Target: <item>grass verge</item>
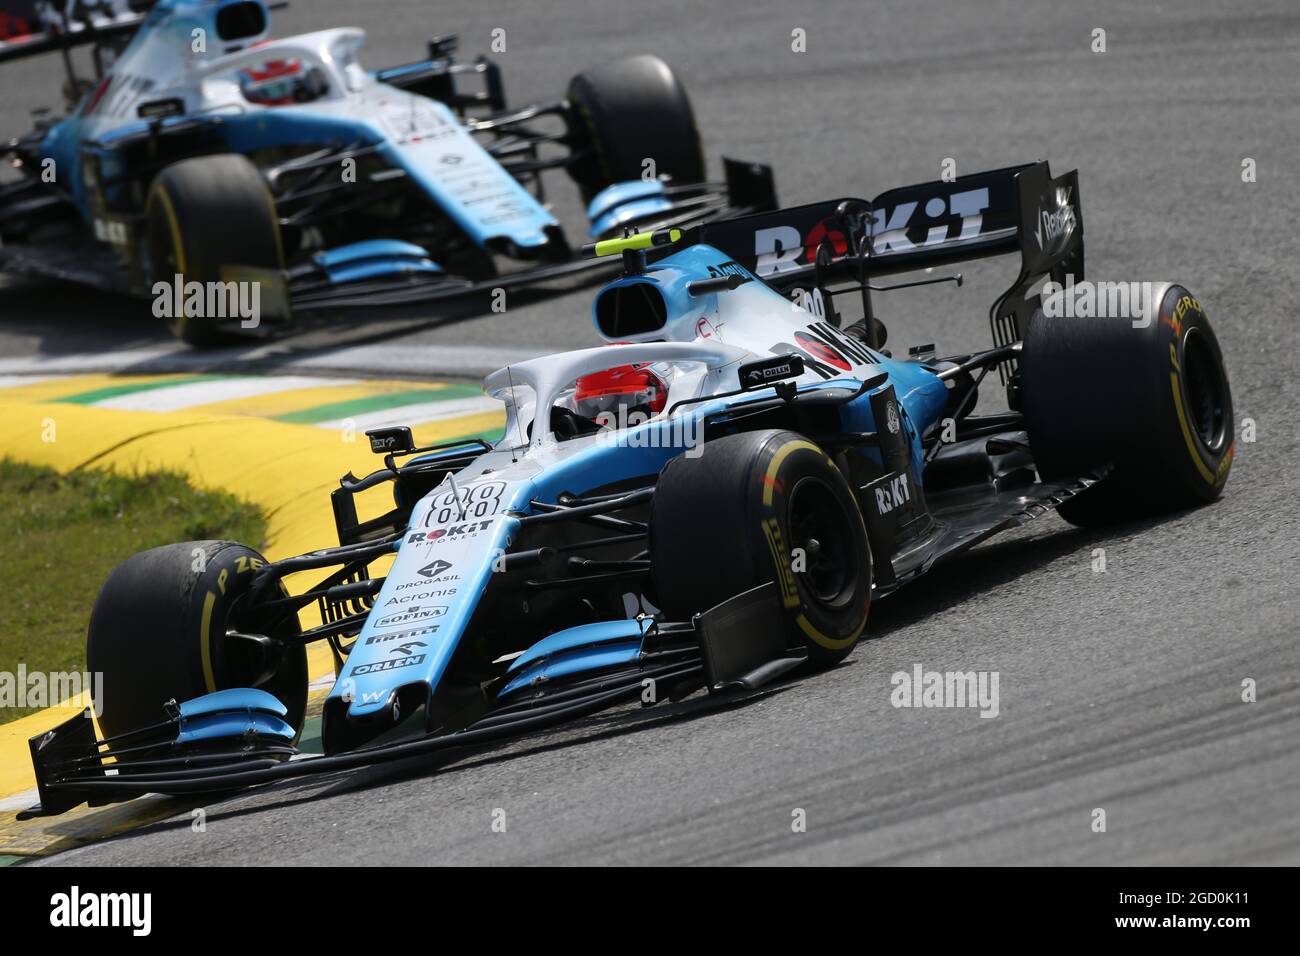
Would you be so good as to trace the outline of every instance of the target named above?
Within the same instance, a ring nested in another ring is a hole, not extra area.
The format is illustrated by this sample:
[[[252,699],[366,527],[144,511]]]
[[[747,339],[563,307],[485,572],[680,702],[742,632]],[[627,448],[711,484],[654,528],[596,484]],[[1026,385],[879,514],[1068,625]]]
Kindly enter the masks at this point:
[[[13,692],[20,662],[28,673],[79,672],[85,669],[85,635],[90,613],[100,585],[114,566],[136,552],[181,540],[232,539],[260,549],[266,538],[266,520],[256,507],[229,494],[195,489],[181,475],[164,472],[130,475],[101,471],[85,471],[62,475],[52,470],[0,459],[0,565],[5,575],[6,598],[0,602],[0,723],[11,721],[41,708],[12,706],[16,700],[4,700],[6,674]]]

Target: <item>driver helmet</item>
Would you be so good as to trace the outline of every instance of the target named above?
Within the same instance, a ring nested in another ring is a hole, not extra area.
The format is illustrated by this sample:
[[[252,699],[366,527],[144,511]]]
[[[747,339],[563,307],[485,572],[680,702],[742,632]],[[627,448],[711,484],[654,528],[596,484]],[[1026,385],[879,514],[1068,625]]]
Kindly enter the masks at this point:
[[[583,376],[576,380],[571,402],[572,410],[579,415],[602,424],[610,424],[621,427],[629,422],[634,412],[648,419],[665,409],[668,389],[663,380],[651,370],[648,363],[636,365],[624,365]]]
[[[256,67],[239,70],[239,80],[243,96],[250,102],[268,106],[282,106],[313,101],[326,93],[326,82],[318,69],[305,69],[299,59],[281,59],[268,61]]]

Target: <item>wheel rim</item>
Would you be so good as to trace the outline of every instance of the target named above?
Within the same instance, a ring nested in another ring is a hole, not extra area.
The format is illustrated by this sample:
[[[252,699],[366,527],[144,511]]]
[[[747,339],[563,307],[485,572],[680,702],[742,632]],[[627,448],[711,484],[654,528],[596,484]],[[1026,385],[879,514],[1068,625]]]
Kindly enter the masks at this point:
[[[790,494],[788,516],[792,548],[803,549],[805,570],[795,572],[807,593],[825,607],[842,608],[851,600],[856,582],[859,557],[854,550],[849,532],[850,517],[829,485],[817,478],[804,478],[795,485]]]
[[[275,629],[266,627],[265,615],[248,606],[246,593],[235,596],[227,613],[221,639],[227,641],[222,656],[224,664],[224,678],[232,686],[251,687],[271,693],[288,706],[292,697],[294,676],[287,657],[292,652],[289,645],[295,635],[292,616],[284,619]],[[265,676],[258,665],[263,662],[252,659],[225,634],[230,631],[245,631],[258,634],[266,634],[274,640],[284,642],[279,649],[280,659],[266,662],[272,665],[272,672]]]
[[[1189,422],[1200,443],[1210,452],[1215,453],[1222,448],[1226,434],[1226,404],[1227,386],[1220,362],[1210,343],[1195,327],[1188,330],[1183,342],[1182,357],[1184,397],[1189,411]]]

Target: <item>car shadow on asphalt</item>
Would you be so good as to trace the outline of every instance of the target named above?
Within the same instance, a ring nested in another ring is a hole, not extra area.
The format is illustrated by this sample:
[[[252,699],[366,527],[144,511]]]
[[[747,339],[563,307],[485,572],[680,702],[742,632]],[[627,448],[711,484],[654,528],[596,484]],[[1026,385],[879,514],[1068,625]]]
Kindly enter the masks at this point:
[[[526,757],[554,752],[720,714],[794,690],[810,675],[795,673],[756,691],[720,697],[697,693],[685,700],[648,707],[626,705],[526,736],[489,745],[453,750],[431,757],[413,757],[375,767],[334,772],[314,778],[289,781],[215,799],[205,809],[214,819],[230,819],[308,804],[318,800],[429,777],[460,774]],[[873,608],[868,634],[873,641],[881,639],[928,616],[945,611],[982,592],[1004,585],[1051,562],[1109,542],[1126,538],[1181,516],[1182,512],[1094,529],[1068,528],[981,545],[942,564]],[[191,819],[183,814],[108,839],[115,840],[191,827]],[[177,813],[187,814],[195,802],[177,800]],[[852,657],[833,670],[854,666]]]
[[[873,605],[866,636],[871,640],[882,639],[927,617],[950,610],[978,595],[1005,585],[1054,561],[1112,542],[1131,537],[1189,513],[1175,512],[1165,515],[1127,521],[1097,528],[1060,527],[1040,533],[987,542],[935,565],[928,573]],[[1040,526],[1035,523],[1028,526],[1036,531]],[[1061,520],[1045,517],[1037,521]]]
[[[435,776],[440,778],[522,758],[552,752],[719,714],[792,690],[801,680],[797,675],[752,692],[716,697],[700,693],[681,701],[647,707],[627,705],[534,734],[489,745],[461,748],[431,757],[412,757],[379,766],[336,772],[274,784],[239,793],[214,795],[204,806],[207,821],[227,820],[304,805],[324,799]],[[199,804],[192,798],[176,801],[176,815],[105,839],[104,843],[152,834],[173,832],[192,827],[191,811]]]
[[[112,371],[123,374],[145,374],[168,371],[270,371],[289,363],[326,355],[338,349],[377,344],[437,327],[493,316],[493,297],[489,291],[458,299],[378,307],[306,312],[296,317],[292,327],[272,336],[260,337],[230,347],[196,350],[185,347],[173,337],[163,321],[153,316],[151,300],[34,278],[0,286],[0,340],[29,339],[31,343],[4,348],[11,356],[20,349],[46,359],[91,354],[99,356],[139,350],[172,352],[166,356],[133,358],[128,355]],[[510,309],[521,309],[594,285],[597,280],[568,278],[533,287],[510,289]]]

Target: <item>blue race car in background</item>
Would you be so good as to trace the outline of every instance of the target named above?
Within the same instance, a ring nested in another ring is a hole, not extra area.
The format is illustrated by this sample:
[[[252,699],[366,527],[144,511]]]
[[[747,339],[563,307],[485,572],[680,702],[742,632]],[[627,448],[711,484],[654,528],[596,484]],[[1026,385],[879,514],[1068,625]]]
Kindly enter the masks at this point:
[[[797,669],[835,666],[863,637],[871,604],[990,536],[1052,510],[1083,526],[1203,504],[1219,496],[1234,458],[1231,397],[1216,339],[1200,303],[1181,285],[1163,285],[1149,321],[1046,314],[1039,291],[1048,277],[1083,276],[1083,227],[1075,172],[1057,178],[1043,162],[888,191],[870,202],[846,199],[605,241],[596,252],[621,255],[625,273],[597,294],[592,317],[605,346],[532,359],[488,375],[484,388],[507,408],[504,439],[418,448],[406,427],[368,433],[385,466],[364,478],[346,475],[332,497],[340,545],[274,562],[235,542],[186,542],[137,554],[115,569],[99,594],[88,630],[88,667],[103,676],[102,741],[81,715],[30,741],[43,814],[143,794],[215,791],[489,743],[631,700],[645,704],[753,690]],[[893,358],[872,309],[873,294],[945,277],[881,286],[880,277],[1001,253],[1018,253],[1020,273],[992,310],[995,346],[977,353],[941,356],[924,344]],[[307,700],[306,644],[327,641],[337,663],[337,679],[323,706],[321,755],[295,758]],[[1009,409],[975,415],[980,385],[995,369],[1006,384]],[[304,573],[315,582],[292,596],[283,582]],[[836,305],[862,302],[851,324]],[[390,490],[377,514],[371,491]]]
[[[726,183],[707,183],[701,142],[688,96],[669,67],[654,56],[631,57],[576,75],[563,100],[507,109],[499,68],[490,61],[456,62],[454,36],[433,38],[425,60],[369,73],[358,62],[365,31],[348,27],[271,40],[269,7],[258,0],[160,0],[156,3],[6,0],[0,62],[58,51],[66,63],[65,118],[42,118],[34,131],[5,143],[4,153],[21,178],[0,186],[0,268],[148,295],[157,284],[257,282],[261,313],[253,324],[223,310],[179,307],[167,315],[177,336],[196,347],[220,344],[240,335],[269,335],[299,310],[405,303],[536,282],[599,267],[578,255],[545,203],[542,171],[564,168],[587,200],[591,239],[775,207],[770,171],[759,165],[725,161]],[[69,51],[85,45],[93,52],[94,78],[78,77]]]

